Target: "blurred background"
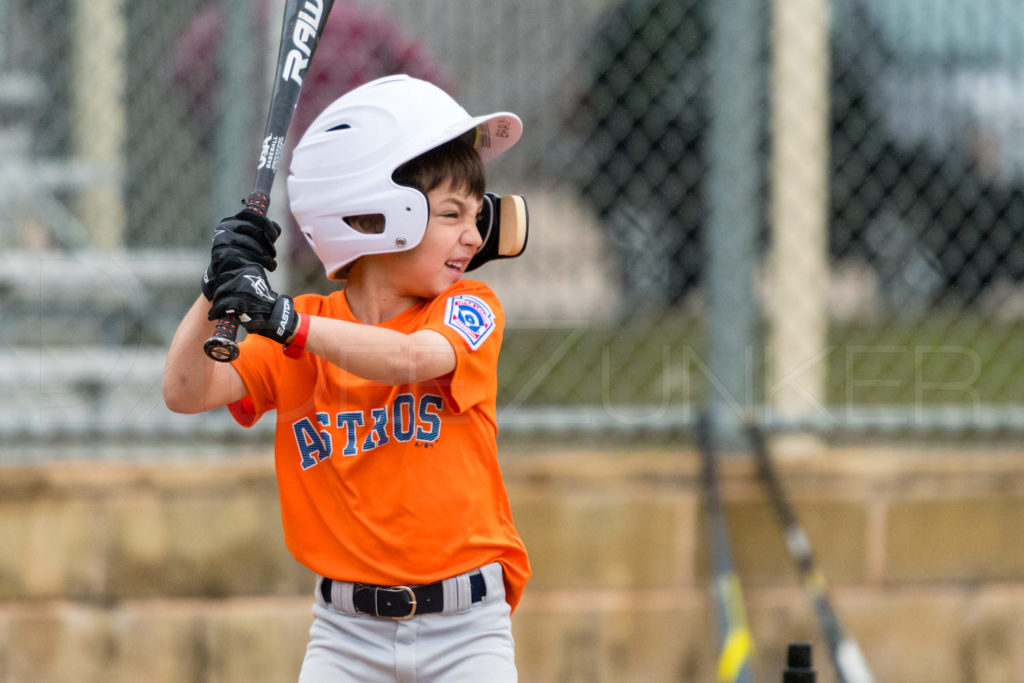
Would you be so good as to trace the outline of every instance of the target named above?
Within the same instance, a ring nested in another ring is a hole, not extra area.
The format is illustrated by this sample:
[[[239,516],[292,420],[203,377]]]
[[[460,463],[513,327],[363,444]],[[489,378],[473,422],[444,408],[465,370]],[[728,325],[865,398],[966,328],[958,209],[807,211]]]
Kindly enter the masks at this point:
[[[576,0],[478,3],[470,0],[337,0],[288,136],[292,144],[320,109],[346,90],[382,74],[404,72],[441,84],[473,114],[508,109],[525,121],[523,142],[489,169],[489,190],[526,196],[532,227],[526,255],[476,271],[501,296],[509,319],[499,373],[500,451],[517,519],[536,570],[516,622],[522,680],[713,680],[716,645],[692,426],[703,409],[710,413],[724,449],[724,491],[738,567],[746,583],[759,676],[776,681],[787,641],[822,642],[747,459],[739,421],[752,414],[765,424],[836,597],[880,681],[1014,681],[1024,666],[1024,449],[1024,5],[1013,0]],[[159,397],[163,358],[177,323],[197,295],[213,226],[247,196],[263,131],[284,0],[0,0],[0,540],[0,681],[157,680],[291,680],[296,674],[308,626],[310,578],[287,557],[280,535],[270,453],[272,420],[242,430],[222,410],[200,416],[172,415]],[[275,288],[292,294],[330,288],[288,214],[282,170],[270,212],[285,228]],[[819,680],[834,680],[819,646]]]

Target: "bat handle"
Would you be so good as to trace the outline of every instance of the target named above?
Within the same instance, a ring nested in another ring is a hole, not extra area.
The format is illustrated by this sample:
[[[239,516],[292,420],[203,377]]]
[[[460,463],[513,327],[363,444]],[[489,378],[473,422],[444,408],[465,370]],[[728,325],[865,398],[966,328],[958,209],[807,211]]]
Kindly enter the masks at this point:
[[[252,192],[246,201],[246,208],[256,212],[263,216],[267,215],[269,208],[270,198],[268,194],[257,190]]]
[[[236,315],[229,314],[218,321],[213,335],[204,342],[204,351],[208,357],[219,362],[229,362],[235,360],[239,354],[239,348],[236,340],[240,321]],[[245,207],[264,216],[268,213],[270,199],[268,194],[260,191],[254,191],[249,195]]]

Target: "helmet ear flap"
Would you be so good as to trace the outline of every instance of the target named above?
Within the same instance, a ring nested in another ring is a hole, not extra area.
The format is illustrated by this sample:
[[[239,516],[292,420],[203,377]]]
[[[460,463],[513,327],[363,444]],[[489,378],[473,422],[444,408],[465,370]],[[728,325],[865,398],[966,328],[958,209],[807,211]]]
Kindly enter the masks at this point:
[[[482,252],[487,245],[492,233],[497,229],[498,217],[497,203],[501,200],[496,194],[489,192],[484,193],[481,209],[477,219],[477,228],[480,234],[482,241],[480,251]]]
[[[529,220],[525,199],[519,195],[502,196],[488,192],[484,196],[480,214],[477,220],[477,227],[482,239],[481,246],[465,270],[471,271],[492,260],[517,257],[525,251],[528,236]]]

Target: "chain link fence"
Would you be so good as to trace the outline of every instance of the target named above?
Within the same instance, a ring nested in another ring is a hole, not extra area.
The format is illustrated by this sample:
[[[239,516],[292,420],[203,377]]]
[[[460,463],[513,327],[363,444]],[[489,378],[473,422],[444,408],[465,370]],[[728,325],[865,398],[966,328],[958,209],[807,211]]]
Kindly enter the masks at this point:
[[[473,112],[512,109],[525,119],[524,141],[490,170],[491,190],[525,194],[530,206],[532,232],[526,256],[479,270],[506,303],[509,327],[500,368],[500,413],[506,434],[629,432],[666,433],[690,423],[697,407],[716,400],[726,414],[755,406],[767,421],[802,428],[997,434],[1024,430],[1024,145],[1024,8],[1019,3],[965,0],[766,0],[754,3],[669,0],[480,3],[469,0],[337,2],[288,138],[293,142],[319,109],[350,86],[399,70],[437,82]],[[225,415],[174,417],[163,408],[158,386],[163,355],[177,322],[195,297],[212,226],[246,195],[262,131],[283,1],[0,0],[0,164],[3,324],[0,333],[3,450],[18,458],[14,444],[48,443],[32,457],[46,457],[84,435],[112,441],[238,435]],[[278,183],[270,213],[287,227],[276,287],[296,293],[329,286],[290,221],[283,184]]]

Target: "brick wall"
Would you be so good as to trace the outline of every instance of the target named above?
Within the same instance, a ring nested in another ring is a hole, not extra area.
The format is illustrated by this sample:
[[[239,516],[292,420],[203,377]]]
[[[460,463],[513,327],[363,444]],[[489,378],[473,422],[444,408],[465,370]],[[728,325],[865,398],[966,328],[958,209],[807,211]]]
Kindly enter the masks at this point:
[[[132,465],[86,462],[0,470],[0,683],[76,682],[285,681],[296,679],[310,621],[312,578],[284,549],[270,457],[245,458]],[[858,638],[879,682],[1016,682],[1024,668],[1024,460],[1024,452],[1001,449],[900,449],[880,447],[823,451],[782,458],[780,468],[847,627]],[[642,450],[517,453],[507,449],[502,462],[518,526],[530,551],[535,575],[513,619],[522,681],[714,681],[715,624],[709,596],[708,555],[700,502],[697,457],[692,451]],[[812,641],[821,683],[834,682],[817,626],[748,458],[732,456],[721,468],[735,559],[744,586],[760,681],[778,680],[787,642]]]

